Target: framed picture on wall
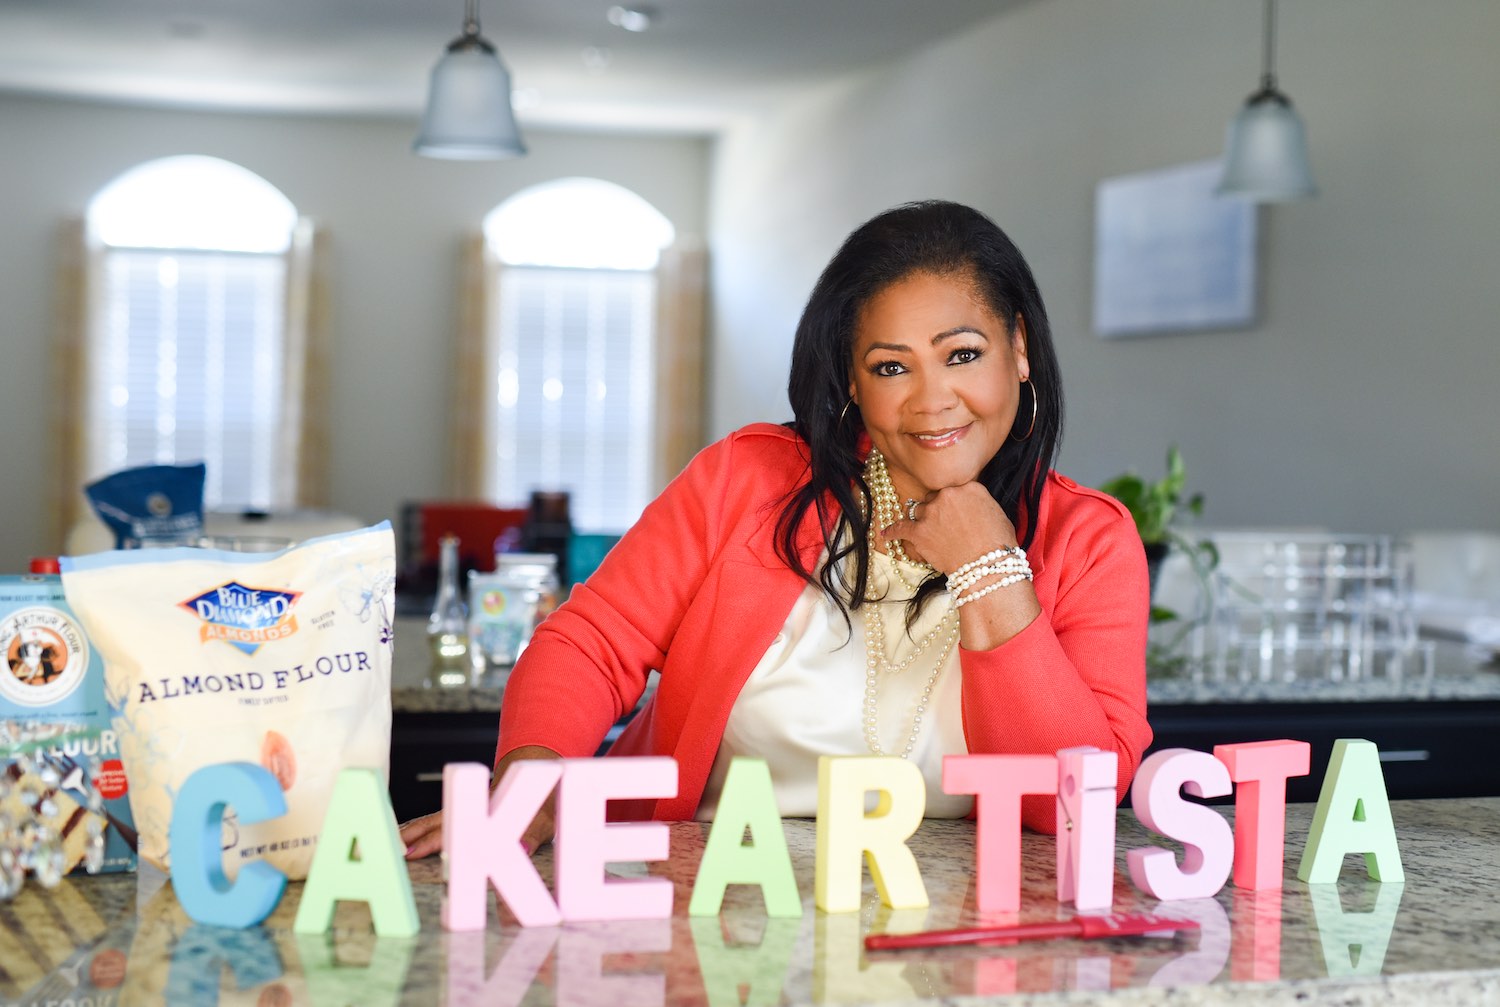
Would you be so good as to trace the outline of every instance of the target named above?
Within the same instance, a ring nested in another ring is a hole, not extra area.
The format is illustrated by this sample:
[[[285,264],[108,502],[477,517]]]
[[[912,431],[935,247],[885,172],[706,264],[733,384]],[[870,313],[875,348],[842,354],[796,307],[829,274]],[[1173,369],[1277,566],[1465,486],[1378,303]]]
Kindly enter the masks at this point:
[[[1223,171],[1218,159],[1105,179],[1097,186],[1095,227],[1094,330],[1102,339],[1250,326],[1256,317],[1257,205],[1251,201],[1215,195],[1214,190]]]

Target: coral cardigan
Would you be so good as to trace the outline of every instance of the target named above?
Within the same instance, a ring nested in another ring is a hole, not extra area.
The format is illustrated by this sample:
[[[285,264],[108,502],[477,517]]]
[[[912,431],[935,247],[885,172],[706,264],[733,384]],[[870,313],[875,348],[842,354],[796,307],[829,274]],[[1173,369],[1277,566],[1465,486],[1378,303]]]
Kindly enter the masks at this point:
[[[611,816],[676,820],[693,818],[738,692],[784,623],[806,583],[777,558],[774,541],[779,505],[806,477],[808,458],[804,441],[784,427],[755,423],[704,449],[609,553],[597,571],[539,627],[509,679],[503,703],[497,758],[520,746],[541,745],[568,757],[592,756],[612,724],[637,704],[652,668],[661,671],[657,691],[626,728],[609,755],[670,755],[679,765],[678,795],[658,800],[611,802]],[[1119,754],[1118,797],[1122,796],[1152,735],[1146,719],[1145,656],[1149,590],[1143,550],[1128,512],[1111,498],[1049,472],[1029,558],[1042,614],[1022,632],[990,652],[960,651],[963,727],[970,753],[1050,753],[1069,746],[1092,745]],[[1038,831],[1055,832],[1055,805],[1050,796],[1023,799],[1023,822]],[[810,569],[824,546],[815,520],[799,527],[798,552]],[[861,697],[851,694],[848,714],[857,716]]]

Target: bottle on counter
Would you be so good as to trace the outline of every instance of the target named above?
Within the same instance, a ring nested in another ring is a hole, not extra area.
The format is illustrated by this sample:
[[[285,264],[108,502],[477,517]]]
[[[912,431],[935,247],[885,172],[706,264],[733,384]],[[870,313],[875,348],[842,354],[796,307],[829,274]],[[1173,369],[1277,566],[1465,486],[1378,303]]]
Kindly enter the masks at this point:
[[[490,574],[474,571],[469,574],[469,633],[472,645],[471,662],[475,685],[502,685],[511,668],[529,642],[536,627],[559,604],[560,594],[556,556],[549,553],[497,553],[495,573]]]
[[[529,553],[550,553],[556,557],[556,571],[560,577],[568,571],[568,552],[572,529],[570,513],[570,494],[565,491],[537,491],[532,492],[522,533],[522,548]]]
[[[439,541],[439,568],[437,590],[427,629],[431,660],[429,683],[442,687],[464,686],[468,683],[470,662],[467,612],[459,580],[459,538],[446,534]]]

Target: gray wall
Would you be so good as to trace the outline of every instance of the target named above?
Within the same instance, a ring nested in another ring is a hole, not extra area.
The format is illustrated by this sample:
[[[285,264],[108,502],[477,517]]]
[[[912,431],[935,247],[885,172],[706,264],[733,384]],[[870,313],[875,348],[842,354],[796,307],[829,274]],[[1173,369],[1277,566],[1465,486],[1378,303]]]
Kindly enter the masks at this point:
[[[592,175],[627,185],[658,207],[683,234],[704,234],[709,148],[705,140],[528,132],[531,155],[521,161],[472,164],[426,161],[408,152],[416,121],[185,113],[0,95],[0,418],[0,572],[23,569],[26,557],[53,547],[43,539],[51,429],[48,421],[54,238],[60,220],[81,215],[92,195],[121,172],[148,159],[179,153],[209,154],[232,160],[260,174],[329,230],[331,245],[330,293],[332,358],[331,506],[371,521],[394,517],[401,501],[442,493],[459,243],[498,202],[525,185],[566,175]]]
[[[1028,254],[1049,307],[1068,393],[1068,428],[1059,468],[1092,485],[1127,467],[1159,475],[1168,442],[1182,445],[1192,487],[1207,493],[1206,520],[1219,525],[1324,525],[1351,531],[1500,527],[1500,332],[1495,291],[1500,281],[1500,5],[1490,0],[1300,0],[1280,5],[1280,81],[1307,121],[1319,198],[1261,211],[1261,319],[1250,330],[1103,342],[1091,333],[1093,198],[1102,178],[1217,156],[1228,119],[1259,78],[1261,4],[1245,0],[1036,0],[950,41],[839,85],[728,135],[716,149],[711,190],[716,336],[712,354],[711,429],[720,434],[752,419],[786,419],[785,374],[794,323],[817,272],[847,231],[880,209],[913,198],[944,197],[969,202],[993,216]]]

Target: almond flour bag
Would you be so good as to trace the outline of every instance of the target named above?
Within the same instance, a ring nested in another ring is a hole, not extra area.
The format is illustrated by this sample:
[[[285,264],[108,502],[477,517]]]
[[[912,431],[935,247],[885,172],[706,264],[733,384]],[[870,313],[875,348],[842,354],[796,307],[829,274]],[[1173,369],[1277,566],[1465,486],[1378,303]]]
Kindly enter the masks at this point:
[[[205,765],[242,760],[260,764],[278,777],[289,807],[285,816],[249,826],[225,815],[225,871],[234,878],[243,862],[262,858],[294,880],[305,878],[336,777],[346,767],[376,768],[388,775],[391,718],[390,682],[395,545],[388,521],[365,530],[313,539],[278,553],[255,554],[188,548],[114,552],[62,560],[65,595],[104,659],[107,692],[121,746],[142,859],[169,871],[168,836],[175,794],[190,774]]]

